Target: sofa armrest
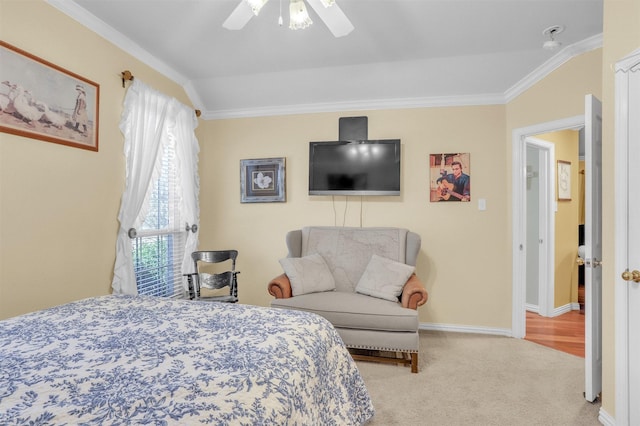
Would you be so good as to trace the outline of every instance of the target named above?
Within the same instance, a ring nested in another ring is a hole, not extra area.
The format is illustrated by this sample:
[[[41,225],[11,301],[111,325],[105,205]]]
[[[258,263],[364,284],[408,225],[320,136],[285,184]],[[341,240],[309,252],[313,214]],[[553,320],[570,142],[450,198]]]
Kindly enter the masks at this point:
[[[428,298],[428,294],[424,286],[414,272],[404,286],[401,296],[401,303],[404,308],[416,309],[427,302]]]
[[[279,299],[284,298],[288,298],[292,297],[292,291],[290,281],[286,274],[281,274],[270,281],[268,285],[268,292],[274,297]]]

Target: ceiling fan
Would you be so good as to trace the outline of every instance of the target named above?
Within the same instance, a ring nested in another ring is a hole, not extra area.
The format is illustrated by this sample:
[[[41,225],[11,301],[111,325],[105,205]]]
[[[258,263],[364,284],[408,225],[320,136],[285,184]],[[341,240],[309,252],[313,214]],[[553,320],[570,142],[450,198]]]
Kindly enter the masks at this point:
[[[335,37],[341,37],[350,33],[354,28],[354,26],[335,2],[335,0],[305,0],[319,16]],[[260,10],[268,0],[242,0],[227,19],[223,22],[223,27],[230,30],[239,30],[243,28],[253,16],[257,16]],[[288,0],[290,3],[290,17],[291,21],[290,28],[295,29],[306,28],[311,22],[304,5],[304,0]],[[282,25],[282,17],[280,17],[280,25]]]

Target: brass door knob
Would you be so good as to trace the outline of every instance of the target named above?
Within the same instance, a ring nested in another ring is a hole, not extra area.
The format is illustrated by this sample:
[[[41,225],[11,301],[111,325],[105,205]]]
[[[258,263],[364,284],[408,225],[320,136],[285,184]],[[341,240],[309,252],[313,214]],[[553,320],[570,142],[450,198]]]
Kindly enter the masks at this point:
[[[580,257],[579,256],[576,260],[576,263],[581,266],[585,264],[584,259]]]
[[[637,283],[640,283],[640,271],[636,270],[631,271],[625,270],[621,275],[622,279],[626,281],[633,281]]]

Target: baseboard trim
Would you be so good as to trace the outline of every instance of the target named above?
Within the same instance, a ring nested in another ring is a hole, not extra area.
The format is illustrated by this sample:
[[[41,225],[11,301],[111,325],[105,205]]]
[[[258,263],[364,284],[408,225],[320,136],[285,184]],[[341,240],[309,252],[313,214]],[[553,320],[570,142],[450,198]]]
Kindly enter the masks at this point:
[[[572,304],[567,304],[560,307],[556,308],[552,311],[552,317],[555,317],[569,312],[573,310],[572,308]],[[579,311],[579,306],[578,309]]]
[[[507,329],[484,327],[470,326],[446,324],[426,323],[419,323],[419,330],[440,331],[481,334],[496,335],[509,337],[513,337],[511,329]]]
[[[554,309],[551,314],[551,317],[555,317],[575,310],[580,310],[580,303],[570,303]],[[537,305],[526,304],[525,307],[526,311],[532,312],[538,314],[539,314],[539,306]]]
[[[616,425],[616,421],[614,417],[613,417],[605,410],[601,407],[599,411],[598,421],[602,424],[606,426],[614,426]]]
[[[575,303],[571,303],[571,310],[580,310],[581,308],[580,309],[580,304],[576,302]]]
[[[419,323],[419,329],[422,330],[441,331],[465,333],[483,334],[492,335],[499,335],[501,336],[514,337],[511,329],[496,328],[449,324],[431,323]],[[577,303],[571,303],[554,309],[552,313],[552,318],[574,310],[579,310],[581,306]],[[538,306],[526,304],[526,310],[533,312],[538,313]]]

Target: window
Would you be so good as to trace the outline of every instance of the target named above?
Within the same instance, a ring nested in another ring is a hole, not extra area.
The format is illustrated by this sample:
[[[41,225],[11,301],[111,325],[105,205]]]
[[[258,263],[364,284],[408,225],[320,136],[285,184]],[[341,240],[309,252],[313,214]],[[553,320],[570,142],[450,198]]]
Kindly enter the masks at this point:
[[[190,254],[197,249],[198,240],[197,225],[199,219],[198,194],[199,190],[198,163],[199,144],[194,131],[198,123],[193,109],[153,89],[136,78],[127,91],[120,127],[125,138],[124,149],[126,164],[126,180],[118,219],[120,223],[116,245],[116,257],[112,287],[114,294],[138,294],[171,297],[185,297],[183,274],[194,269]]]
[[[136,237],[131,239],[132,255],[138,293],[142,295],[169,297],[184,297],[185,293],[182,286],[182,265],[187,234],[184,223],[180,216],[179,175],[175,166],[175,148],[174,143],[168,143],[163,153],[160,173],[147,197],[149,197],[149,207],[142,226],[137,232]]]

